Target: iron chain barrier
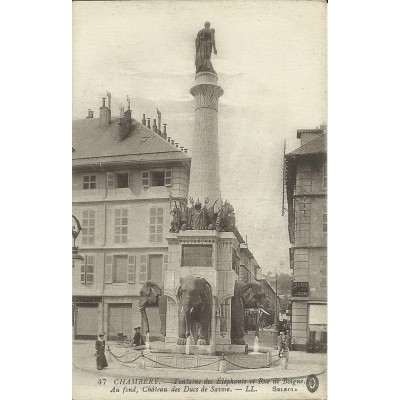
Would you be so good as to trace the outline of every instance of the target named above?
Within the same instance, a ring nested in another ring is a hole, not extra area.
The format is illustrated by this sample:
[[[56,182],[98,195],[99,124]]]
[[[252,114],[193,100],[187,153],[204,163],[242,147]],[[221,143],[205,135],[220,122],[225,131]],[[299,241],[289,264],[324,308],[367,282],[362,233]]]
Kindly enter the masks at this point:
[[[162,366],[166,368],[177,369],[195,369],[205,367],[212,365],[221,361],[225,361],[230,364],[238,368],[247,369],[263,369],[271,367],[272,365],[281,360],[278,353],[270,356],[273,357],[279,357],[274,361],[272,361],[268,366],[254,367],[242,366],[235,363],[226,358],[225,358],[224,354],[218,359],[209,363],[191,367],[184,367],[186,368],[172,366],[152,359],[144,355],[143,350],[140,355],[134,359],[127,361],[121,359],[126,356],[127,352],[122,355],[118,356],[119,355],[114,354],[108,346],[107,350],[113,358],[114,357],[118,361],[125,364],[133,363],[139,359],[142,358],[146,359],[154,363]]]

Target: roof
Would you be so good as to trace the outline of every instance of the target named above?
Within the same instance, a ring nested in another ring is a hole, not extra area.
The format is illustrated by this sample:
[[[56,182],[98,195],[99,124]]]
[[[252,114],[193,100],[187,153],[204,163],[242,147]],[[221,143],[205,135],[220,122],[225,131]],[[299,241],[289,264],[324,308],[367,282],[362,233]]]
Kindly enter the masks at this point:
[[[327,134],[324,134],[298,148],[290,153],[287,154],[286,157],[292,157],[304,155],[325,154],[327,153],[327,147],[326,142],[327,138]]]
[[[305,133],[319,134],[317,133],[323,134],[324,130],[319,128],[315,129],[301,129],[297,130],[297,138],[300,139],[302,134]]]
[[[94,163],[102,163],[164,161],[170,160],[189,161],[190,157],[175,146],[164,139],[159,135],[136,120],[132,118],[132,128],[130,134],[120,142],[118,134],[118,118],[112,118],[110,125],[102,126],[99,125],[99,118],[88,118],[73,121],[72,126],[73,166],[90,165]]]

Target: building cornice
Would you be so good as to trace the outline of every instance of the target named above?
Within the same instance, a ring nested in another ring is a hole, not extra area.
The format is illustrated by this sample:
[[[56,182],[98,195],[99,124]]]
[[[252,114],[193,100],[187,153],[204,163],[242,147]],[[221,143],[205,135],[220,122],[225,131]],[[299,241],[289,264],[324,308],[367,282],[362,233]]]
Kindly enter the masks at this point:
[[[314,193],[316,192],[312,193],[294,194],[293,196],[294,198],[305,197],[327,197],[327,193],[321,192],[316,193]]]
[[[150,202],[148,201],[154,202],[158,200],[165,201],[169,201],[169,196],[164,196],[166,197],[162,197],[140,198],[113,198],[115,199],[110,198],[100,199],[74,200],[72,201],[73,205],[76,205],[90,203],[106,203],[119,202],[117,203],[126,202],[124,203],[133,202],[137,203],[141,202],[145,202],[143,203]]]

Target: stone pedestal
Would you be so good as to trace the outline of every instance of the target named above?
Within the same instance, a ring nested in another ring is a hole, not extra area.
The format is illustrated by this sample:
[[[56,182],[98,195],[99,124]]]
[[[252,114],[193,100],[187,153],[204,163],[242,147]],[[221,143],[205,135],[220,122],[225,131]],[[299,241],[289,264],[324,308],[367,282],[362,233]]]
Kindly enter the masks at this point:
[[[177,233],[170,233],[167,237],[169,248],[169,260],[167,269],[164,273],[164,294],[168,297],[166,335],[165,345],[174,348],[178,337],[178,321],[177,294],[180,284],[180,279],[189,276],[195,276],[203,278],[208,282],[211,288],[213,297],[211,321],[211,331],[210,342],[207,348],[207,354],[214,354],[219,351],[227,350],[231,345],[230,331],[231,323],[230,306],[231,298],[234,294],[234,288],[237,276],[232,267],[234,252],[239,251],[239,243],[235,235],[230,232],[220,232],[209,230],[190,230]],[[207,246],[212,249],[209,265],[202,266],[190,265],[185,265],[185,261],[182,256],[183,252],[183,246]],[[245,351],[244,345],[236,350]]]
[[[195,97],[195,121],[191,160],[191,168],[189,190],[189,196],[195,200],[199,199],[203,204],[205,198],[209,198],[211,204],[220,199],[219,155],[218,144],[218,99],[223,93],[223,89],[217,84],[218,80],[217,74],[212,72],[198,72],[195,78],[195,85],[191,88],[190,93]]]

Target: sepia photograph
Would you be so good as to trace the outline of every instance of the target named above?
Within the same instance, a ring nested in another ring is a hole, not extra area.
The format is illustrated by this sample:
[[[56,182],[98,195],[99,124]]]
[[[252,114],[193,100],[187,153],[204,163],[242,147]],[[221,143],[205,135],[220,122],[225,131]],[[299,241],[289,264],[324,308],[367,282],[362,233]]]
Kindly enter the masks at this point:
[[[300,1],[189,1],[168,0],[162,1],[72,1],[72,392],[74,400],[127,398],[144,399],[168,398],[173,399],[327,399],[328,304],[327,244],[328,226],[327,197],[328,178],[327,157],[328,114],[327,107],[327,1]]]

